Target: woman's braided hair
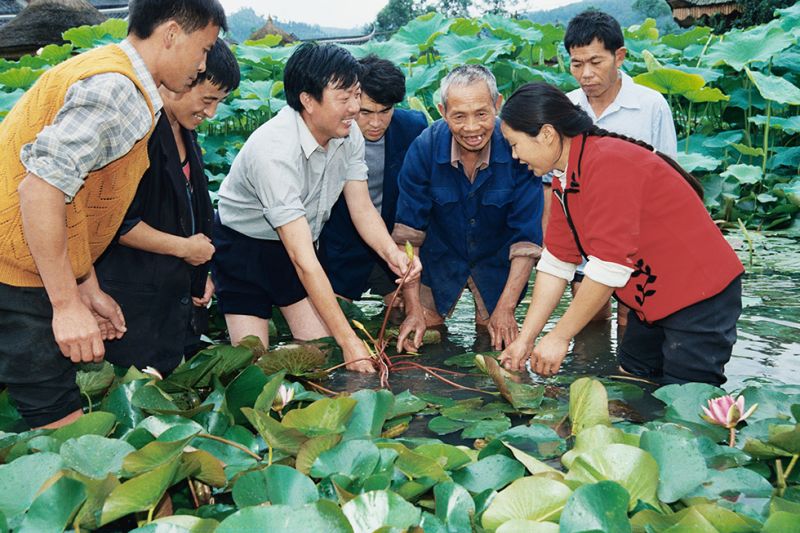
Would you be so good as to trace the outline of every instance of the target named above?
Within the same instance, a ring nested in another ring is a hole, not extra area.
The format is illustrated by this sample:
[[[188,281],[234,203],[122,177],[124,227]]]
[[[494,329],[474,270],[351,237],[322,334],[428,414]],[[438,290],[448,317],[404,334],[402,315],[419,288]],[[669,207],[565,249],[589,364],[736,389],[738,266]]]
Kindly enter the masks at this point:
[[[554,86],[544,83],[529,83],[516,90],[503,106],[499,117],[512,129],[536,137],[544,124],[550,124],[561,137],[575,137],[582,135],[617,138],[637,145],[658,155],[683,178],[702,199],[704,194],[702,184],[691,174],[684,169],[672,158],[656,150],[648,143],[597,127],[588,115],[580,106],[573,104],[561,90]]]

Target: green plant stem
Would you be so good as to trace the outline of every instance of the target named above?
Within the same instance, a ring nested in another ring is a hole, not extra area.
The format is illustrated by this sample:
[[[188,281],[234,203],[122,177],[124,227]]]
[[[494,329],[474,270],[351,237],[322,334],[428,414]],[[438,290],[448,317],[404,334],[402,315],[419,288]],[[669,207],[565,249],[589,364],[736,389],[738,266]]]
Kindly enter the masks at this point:
[[[729,430],[729,447],[733,448],[735,446],[735,442],[736,432],[735,427],[731,427]]]
[[[270,466],[272,465],[273,457],[273,450],[272,446],[268,444],[268,466]]]
[[[800,454],[794,454],[789,464],[784,473],[784,478],[788,478],[791,475],[792,471],[797,463],[798,462],[798,458],[800,458]]]
[[[153,518],[154,510],[155,510],[155,506],[149,508],[147,518],[147,524],[149,524],[152,522]]]
[[[687,115],[686,132],[686,142],[685,151],[688,155],[690,147],[691,123],[692,104],[690,101],[688,108]]]
[[[771,101],[767,101],[766,117],[766,121],[764,127],[763,151],[762,164],[762,179],[759,183],[759,187],[762,185],[764,177],[766,176],[766,168],[768,156],[769,142],[770,123],[771,115]]]
[[[739,217],[737,220],[740,228],[748,244],[749,260],[749,267],[753,267],[753,261],[754,251],[753,242],[751,237],[743,221]]]
[[[204,433],[199,433],[197,437],[208,439],[223,443],[240,450],[247,454],[258,461],[263,460],[260,456],[254,453],[243,445],[215,435]]]

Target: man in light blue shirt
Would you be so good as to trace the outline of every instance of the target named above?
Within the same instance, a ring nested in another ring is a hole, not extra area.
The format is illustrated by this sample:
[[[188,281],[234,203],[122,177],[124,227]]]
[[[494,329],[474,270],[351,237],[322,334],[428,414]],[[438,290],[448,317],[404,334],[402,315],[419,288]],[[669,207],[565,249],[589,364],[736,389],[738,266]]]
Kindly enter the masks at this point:
[[[631,77],[620,70],[627,52],[621,27],[614,18],[603,12],[591,10],[580,13],[570,21],[565,34],[564,45],[570,55],[570,71],[581,87],[568,93],[570,100],[586,111],[598,127],[648,143],[657,150],[673,158],[677,156],[677,138],[670,108],[663,96],[655,90],[634,83]],[[545,193],[545,210],[543,224],[546,228],[552,194],[547,186]],[[608,304],[595,316],[595,320],[607,320],[610,316],[611,308]],[[618,324],[625,326],[627,309],[620,305],[618,312]],[[573,286],[573,292],[577,292],[580,282],[577,276]]]

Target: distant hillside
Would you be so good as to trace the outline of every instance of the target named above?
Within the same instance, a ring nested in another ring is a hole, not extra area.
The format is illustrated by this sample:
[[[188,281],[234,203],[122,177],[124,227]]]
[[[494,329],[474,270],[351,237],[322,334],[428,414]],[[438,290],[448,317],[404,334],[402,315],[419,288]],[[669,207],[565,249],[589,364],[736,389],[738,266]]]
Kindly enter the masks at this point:
[[[526,12],[525,17],[537,23],[544,24],[548,23],[566,25],[572,17],[589,8],[594,8],[613,15],[623,27],[641,23],[647,17],[642,13],[633,9],[634,0],[583,0],[583,1],[547,11]],[[665,15],[656,18],[658,29],[662,33],[679,31],[679,29],[670,15]]]
[[[300,39],[312,39],[326,37],[332,37],[358,35],[362,34],[362,28],[340,28],[326,27],[299,22],[285,21],[273,17],[274,23],[286,31],[295,35]],[[252,33],[264,26],[267,21],[266,17],[259,15],[251,8],[243,8],[228,16],[229,33],[235,42],[242,42],[248,39]]]

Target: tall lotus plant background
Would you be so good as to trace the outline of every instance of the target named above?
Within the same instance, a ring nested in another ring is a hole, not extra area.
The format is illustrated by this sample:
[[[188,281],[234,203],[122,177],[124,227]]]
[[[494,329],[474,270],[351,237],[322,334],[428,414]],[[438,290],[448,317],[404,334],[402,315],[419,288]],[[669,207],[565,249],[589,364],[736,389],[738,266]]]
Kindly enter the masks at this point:
[[[698,384],[664,386],[652,394],[660,404],[649,422],[635,414],[643,389],[628,383],[565,375],[540,384],[521,381],[498,365],[494,354],[453,356],[442,363],[458,370],[473,389],[442,396],[425,391],[362,390],[339,395],[320,384],[342,357],[323,343],[313,349],[283,346],[265,356],[264,348],[251,338],[239,346],[214,345],[194,356],[166,378],[134,369],[115,369],[107,364],[84,368],[77,377],[89,414],[61,430],[27,430],[3,390],[0,397],[0,532],[73,530],[201,532],[254,531],[325,532],[422,531],[426,533],[490,532],[673,531],[800,532],[800,386],[748,381],[732,400],[721,388]],[[710,214],[728,227],[797,234],[800,103],[800,4],[766,25],[718,36],[701,27],[679,35],[659,35],[651,21],[625,30],[629,56],[625,66],[636,81],[664,93],[672,105],[681,142],[680,161],[703,180]],[[357,57],[372,53],[399,63],[408,75],[407,104],[436,118],[437,82],[454,65],[478,61],[492,68],[505,95],[525,82],[541,80],[574,89],[562,45],[563,28],[501,18],[447,19],[434,12],[411,22],[388,40],[349,47]],[[245,80],[202,132],[209,178],[215,191],[246,137],[285,104],[281,76],[291,48],[277,46],[275,37],[235,47]],[[0,115],[4,114],[44,70],[77,52],[125,37],[125,22],[111,20],[99,26],[76,28],[65,33],[68,45],[47,47],[16,62],[0,61]],[[383,321],[350,305],[346,311],[376,337]]]

